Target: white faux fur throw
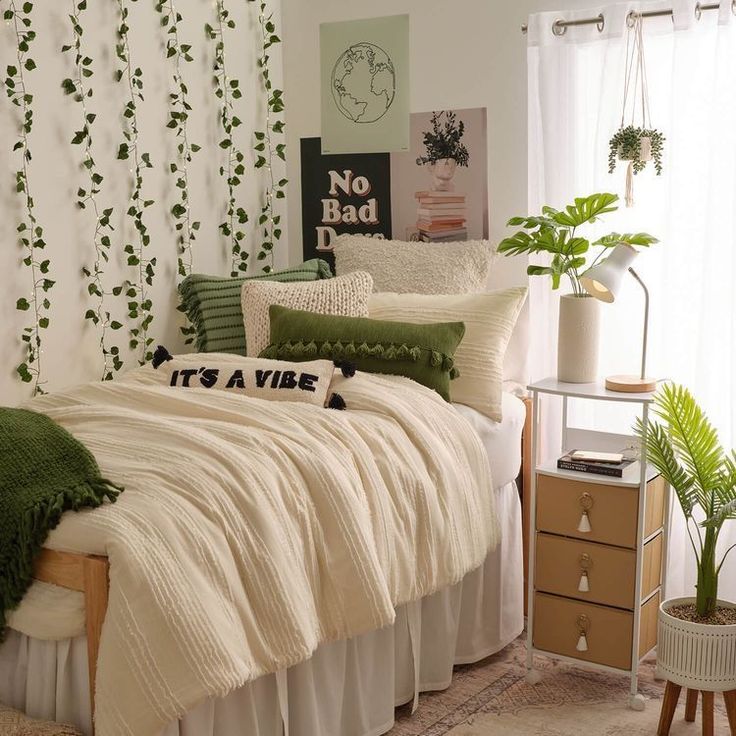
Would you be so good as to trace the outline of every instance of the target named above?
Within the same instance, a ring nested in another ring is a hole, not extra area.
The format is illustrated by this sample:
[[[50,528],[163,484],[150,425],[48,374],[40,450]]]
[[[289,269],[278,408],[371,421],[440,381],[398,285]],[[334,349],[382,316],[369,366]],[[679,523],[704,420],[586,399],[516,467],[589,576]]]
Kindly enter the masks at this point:
[[[67,429],[95,455],[104,476],[126,486],[116,505],[66,514],[45,545],[54,549],[108,555],[110,562],[110,600],[102,635],[96,690],[98,736],[150,736],[206,698],[223,696],[250,680],[306,660],[321,642],[349,637],[393,623],[395,607],[453,584],[482,563],[498,535],[487,455],[470,425],[434,392],[406,379],[362,374],[335,381],[349,408],[342,413],[303,403],[273,402],[205,389],[183,391],[158,385],[148,366],[115,381],[91,384],[31,401],[27,407],[45,413]],[[218,363],[239,357],[217,355]]]

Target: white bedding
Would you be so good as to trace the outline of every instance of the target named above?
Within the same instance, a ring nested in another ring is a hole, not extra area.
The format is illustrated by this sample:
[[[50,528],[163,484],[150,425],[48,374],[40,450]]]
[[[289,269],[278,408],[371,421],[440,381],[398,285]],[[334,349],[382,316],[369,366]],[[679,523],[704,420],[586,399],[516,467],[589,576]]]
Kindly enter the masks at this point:
[[[487,454],[462,417],[432,392],[406,380],[360,374],[339,387],[349,411],[335,412],[302,404],[278,404],[200,390],[183,391],[157,386],[151,371],[142,369],[113,384],[96,384],[47,397],[32,403],[75,434],[96,456],[104,473],[128,488],[116,505],[68,516],[49,538],[49,547],[108,555],[111,566],[110,603],[102,637],[97,683],[97,723],[103,736],[151,734],[204,698],[222,696],[250,680],[307,659],[322,641],[347,638],[392,623],[396,607],[455,583],[482,562],[498,537]]]

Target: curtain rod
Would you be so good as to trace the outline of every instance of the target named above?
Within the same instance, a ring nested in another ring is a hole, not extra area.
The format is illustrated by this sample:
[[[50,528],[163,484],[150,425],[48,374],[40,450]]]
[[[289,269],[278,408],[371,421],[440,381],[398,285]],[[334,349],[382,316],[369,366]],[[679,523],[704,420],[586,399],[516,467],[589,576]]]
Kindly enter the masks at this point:
[[[562,19],[555,20],[552,26],[552,32],[559,36],[564,35],[568,27],[582,26],[587,25],[596,25],[599,31],[602,32],[605,26],[605,17],[602,13],[595,17],[569,21]],[[674,16],[673,8],[664,10],[638,11],[630,11],[627,17],[627,24],[630,28],[638,17],[646,18]],[[701,19],[702,11],[711,10],[717,10],[721,7],[719,3],[702,4],[698,2],[695,7],[695,16],[697,20]],[[528,31],[528,24],[524,23],[521,27],[522,33],[526,34]],[[731,7],[735,15],[736,13],[736,0],[732,0]]]

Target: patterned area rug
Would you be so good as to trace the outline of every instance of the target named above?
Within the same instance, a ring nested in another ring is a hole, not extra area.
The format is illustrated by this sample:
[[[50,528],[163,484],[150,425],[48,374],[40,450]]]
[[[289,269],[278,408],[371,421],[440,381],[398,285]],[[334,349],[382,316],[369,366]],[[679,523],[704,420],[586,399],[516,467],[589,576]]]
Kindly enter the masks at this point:
[[[654,660],[646,661],[641,665],[639,690],[648,700],[645,711],[638,713],[627,708],[629,681],[626,677],[574,666],[543,657],[535,657],[535,667],[544,675],[537,686],[527,685],[525,678],[525,644],[520,638],[500,653],[481,662],[456,668],[452,684],[446,691],[422,695],[418,711],[412,716],[408,705],[398,710],[396,723],[389,736],[546,736],[655,736],[664,684],[654,680]],[[700,711],[694,724],[684,722],[684,692],[671,731],[671,736],[697,735],[701,732]],[[715,734],[729,733],[722,697],[716,696]]]
[[[31,719],[17,711],[0,705],[0,735],[5,736],[82,736],[77,729],[70,726]]]

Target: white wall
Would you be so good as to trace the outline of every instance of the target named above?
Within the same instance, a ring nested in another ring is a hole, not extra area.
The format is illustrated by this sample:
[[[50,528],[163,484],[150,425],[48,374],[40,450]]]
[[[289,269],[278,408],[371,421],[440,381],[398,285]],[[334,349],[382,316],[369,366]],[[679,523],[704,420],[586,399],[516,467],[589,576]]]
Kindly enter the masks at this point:
[[[320,135],[319,59],[319,23],[401,13],[410,13],[411,55],[411,110],[417,112],[448,108],[488,107],[488,148],[490,239],[497,243],[504,235],[508,217],[526,212],[527,182],[526,40],[520,29],[528,14],[557,7],[582,8],[592,5],[590,0],[478,0],[340,0],[284,0],[284,59],[288,114],[287,143],[291,155],[288,160],[289,186],[290,258],[294,260],[301,258],[301,228],[299,138]],[[503,259],[498,262],[497,272],[502,283],[526,283],[524,259]]]
[[[31,138],[33,157],[29,173],[39,219],[44,228],[56,286],[51,292],[51,326],[44,332],[43,359],[48,391],[100,377],[100,358],[96,332],[82,317],[89,306],[81,267],[93,251],[91,221],[88,211],[75,210],[75,192],[83,178],[78,169],[81,147],[68,144],[80,123],[79,105],[61,92],[61,81],[72,74],[73,58],[59,50],[71,37],[67,16],[70,2],[37,3],[33,15],[38,36],[31,53],[39,68],[26,76],[35,98],[35,123]],[[153,2],[129,3],[133,65],[143,67],[146,101],[139,111],[142,150],[150,152],[155,168],[147,171],[144,196],[157,202],[145,212],[152,238],[150,254],[158,257],[157,278],[152,293],[154,304],[153,336],[174,350],[182,346],[179,335],[180,315],[176,310],[176,244],[168,211],[175,198],[167,165],[175,155],[173,138],[165,127],[171,69],[162,50],[162,35]],[[190,168],[192,213],[202,224],[194,254],[194,270],[225,275],[229,273],[229,249],[217,231],[227,197],[217,171],[223,155],[218,143],[217,101],[211,89],[211,43],[205,43],[203,25],[214,22],[213,2],[179,2],[183,17],[182,41],[190,43],[195,60],[183,67],[191,98],[190,139],[203,146]],[[115,207],[114,262],[109,269],[115,283],[130,271],[121,263],[122,237],[131,238],[129,220],[123,216],[129,191],[129,163],[115,160],[121,138],[120,115],[124,101],[124,85],[111,81],[115,63],[116,2],[91,2],[84,18],[85,40],[96,65],[92,85],[96,92],[89,109],[98,114],[93,131],[95,156],[104,178],[101,204]],[[19,382],[13,371],[24,355],[19,336],[29,314],[15,311],[16,299],[29,293],[30,270],[19,265],[22,256],[15,229],[21,215],[22,200],[13,192],[17,155],[11,153],[17,127],[17,110],[2,93],[0,100],[0,404],[15,404],[29,396],[29,386]],[[239,77],[245,97],[235,103],[243,124],[238,130],[237,141],[244,151],[251,152],[253,127],[262,128],[263,102],[256,70],[259,36],[255,24],[258,3],[230,2],[237,28],[226,35],[226,53],[231,75]],[[261,184],[249,165],[239,198],[250,213],[249,243],[256,251],[259,243],[252,233],[259,213]],[[10,27],[0,21],[0,70],[13,61],[15,43]],[[281,47],[272,48],[275,81],[281,79]],[[117,320],[125,322],[125,300],[111,300]],[[287,261],[286,246],[276,256],[277,266]],[[127,346],[126,330],[116,333],[120,346]],[[136,363],[124,355],[128,368]]]

